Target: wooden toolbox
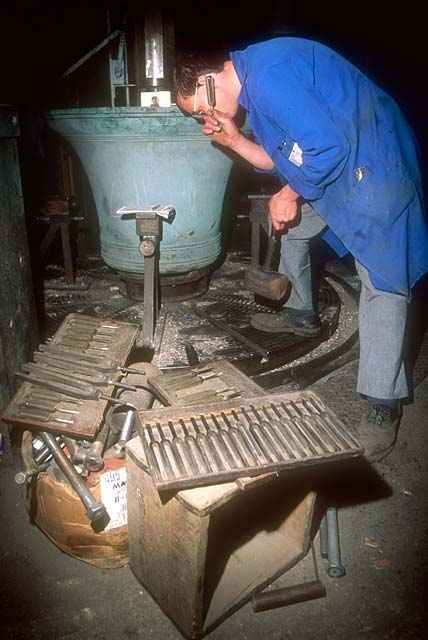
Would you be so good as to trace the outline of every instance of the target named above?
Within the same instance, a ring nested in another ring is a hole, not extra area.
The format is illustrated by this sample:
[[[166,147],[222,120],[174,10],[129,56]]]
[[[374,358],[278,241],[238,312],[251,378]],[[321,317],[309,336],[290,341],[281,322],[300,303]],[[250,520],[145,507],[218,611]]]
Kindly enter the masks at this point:
[[[310,549],[310,535],[316,495],[308,485],[292,481],[291,474],[285,479],[272,474],[259,485],[254,477],[251,482],[240,487],[238,482],[231,482],[173,492],[158,492],[151,477],[140,438],[136,437],[127,444],[127,463],[129,560],[132,572],[185,637],[194,640],[204,636],[249,600],[255,592],[264,588],[302,559]]]

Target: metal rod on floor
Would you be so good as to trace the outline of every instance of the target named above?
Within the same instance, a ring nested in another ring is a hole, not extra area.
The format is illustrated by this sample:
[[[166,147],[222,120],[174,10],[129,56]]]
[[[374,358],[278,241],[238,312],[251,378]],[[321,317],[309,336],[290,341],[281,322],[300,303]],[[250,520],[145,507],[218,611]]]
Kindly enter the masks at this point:
[[[329,563],[327,571],[328,575],[333,578],[339,578],[344,576],[346,572],[341,560],[340,544],[339,535],[337,509],[334,507],[328,507],[326,514],[327,537],[328,547],[328,561]]]

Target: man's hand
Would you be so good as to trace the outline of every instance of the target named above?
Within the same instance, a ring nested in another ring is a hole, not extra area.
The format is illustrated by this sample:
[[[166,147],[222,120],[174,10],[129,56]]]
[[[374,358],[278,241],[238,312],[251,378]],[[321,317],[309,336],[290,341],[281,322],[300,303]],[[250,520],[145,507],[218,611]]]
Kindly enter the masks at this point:
[[[233,149],[236,145],[241,135],[242,135],[233,120],[215,108],[213,115],[204,115],[204,120],[205,124],[202,133],[210,137],[217,143]]]
[[[289,227],[295,226],[299,223],[301,214],[300,208],[301,204],[301,198],[299,194],[295,192],[286,184],[280,191],[273,195],[269,202],[269,211],[273,227],[275,231],[279,231],[286,232]]]
[[[273,169],[274,165],[271,159],[261,145],[254,142],[240,132],[233,119],[227,116],[215,108],[213,116],[208,115],[204,115],[205,124],[202,133],[208,136],[212,137],[213,141],[229,148],[237,154],[257,168],[265,171],[269,171]]]

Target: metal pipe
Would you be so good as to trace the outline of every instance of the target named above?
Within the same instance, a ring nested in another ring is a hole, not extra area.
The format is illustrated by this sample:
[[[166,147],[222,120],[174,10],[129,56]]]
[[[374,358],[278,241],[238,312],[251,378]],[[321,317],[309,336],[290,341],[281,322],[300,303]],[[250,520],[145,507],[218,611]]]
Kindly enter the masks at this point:
[[[333,578],[339,578],[344,576],[346,572],[341,560],[340,544],[339,535],[337,509],[334,507],[328,507],[326,514],[327,535],[328,545],[328,559],[329,563],[327,571],[328,575]]]

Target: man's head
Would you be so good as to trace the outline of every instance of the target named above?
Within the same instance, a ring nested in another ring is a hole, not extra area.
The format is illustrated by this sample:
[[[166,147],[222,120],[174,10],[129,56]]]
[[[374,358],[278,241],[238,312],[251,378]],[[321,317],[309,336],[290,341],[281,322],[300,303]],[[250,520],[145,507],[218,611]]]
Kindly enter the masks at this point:
[[[213,76],[216,99],[216,108],[230,117],[234,116],[238,109],[238,98],[240,87],[231,61],[209,61],[192,54],[183,59],[175,69],[174,80],[178,106],[186,113],[190,115],[199,116],[209,113],[209,107],[206,86],[206,76]]]

